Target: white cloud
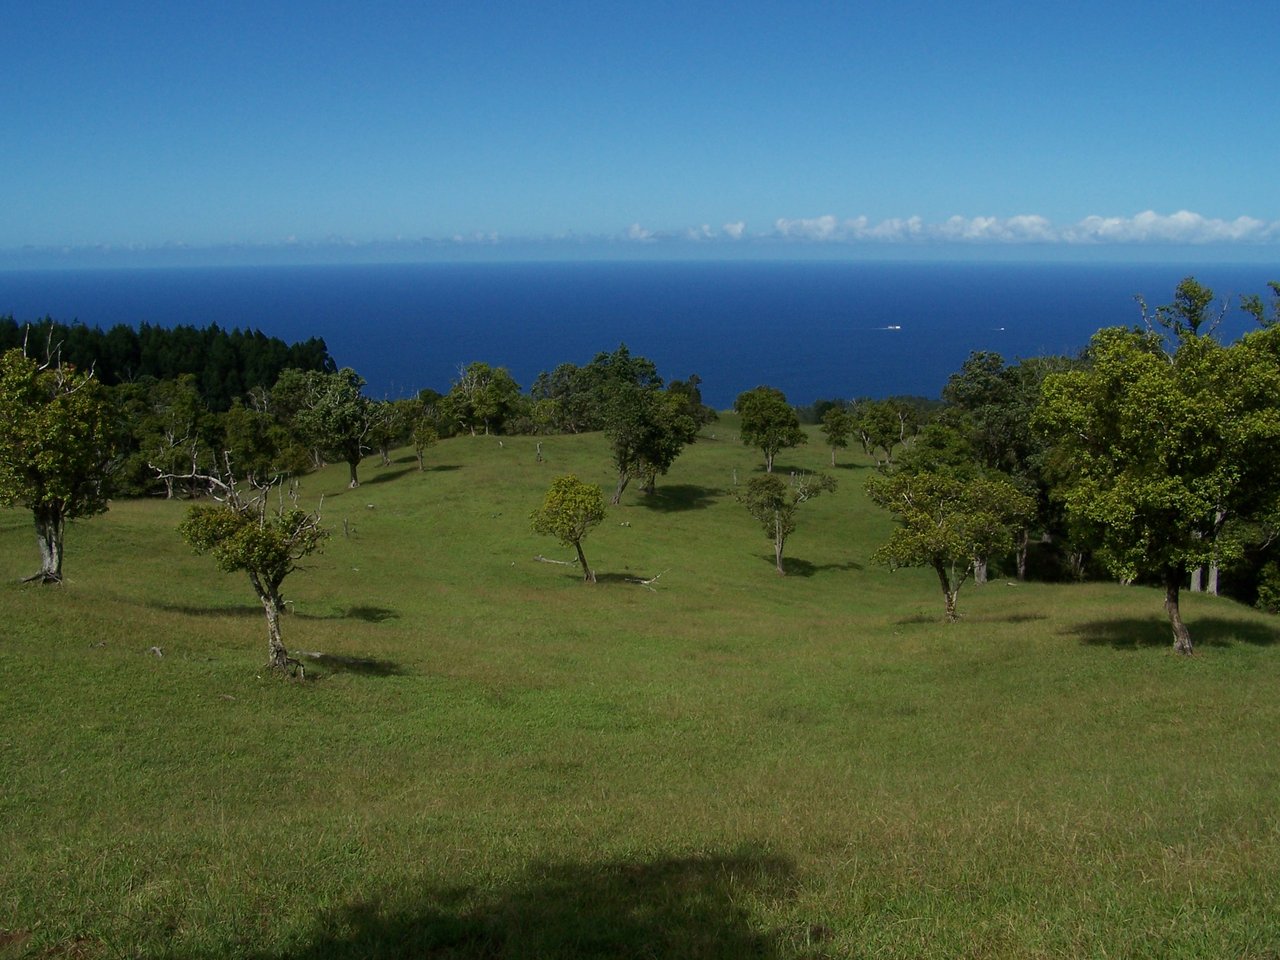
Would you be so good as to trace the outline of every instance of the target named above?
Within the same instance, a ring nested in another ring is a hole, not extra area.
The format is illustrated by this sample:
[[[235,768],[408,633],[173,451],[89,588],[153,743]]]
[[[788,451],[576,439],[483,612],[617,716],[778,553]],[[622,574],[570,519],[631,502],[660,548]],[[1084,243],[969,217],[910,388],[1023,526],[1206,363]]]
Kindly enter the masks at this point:
[[[921,217],[889,218],[874,223],[865,216],[842,220],[831,214],[807,218],[777,218],[771,237],[788,241],[843,242],[1018,244],[1052,243],[1075,244],[1194,244],[1265,243],[1280,241],[1280,221],[1268,222],[1244,215],[1233,220],[1212,219],[1186,210],[1165,216],[1148,210],[1131,217],[1090,216],[1076,223],[1059,226],[1039,214],[1025,214],[1004,218],[988,216],[965,217],[956,215],[939,222],[925,222]]]
[[[1280,222],[1269,223],[1250,217],[1242,216],[1230,221],[1204,217],[1200,214],[1183,210],[1167,216],[1148,210],[1130,218],[1090,216],[1062,231],[1062,241],[1076,243],[1119,242],[1203,244],[1207,243],[1264,242],[1280,237]]]
[[[642,242],[651,241],[654,237],[653,232],[644,228],[638,223],[633,223],[627,228],[625,236],[628,240]]]
[[[744,238],[746,229],[746,225],[744,221],[738,221],[734,222],[726,223],[722,226],[723,233],[732,239],[737,240]]]

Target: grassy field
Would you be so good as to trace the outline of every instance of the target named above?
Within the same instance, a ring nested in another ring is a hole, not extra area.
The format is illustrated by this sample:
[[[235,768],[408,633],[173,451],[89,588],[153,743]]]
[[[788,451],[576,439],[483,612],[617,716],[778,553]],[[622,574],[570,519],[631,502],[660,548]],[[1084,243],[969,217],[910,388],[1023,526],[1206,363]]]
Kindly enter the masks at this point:
[[[846,454],[837,492],[804,505],[784,579],[773,573],[771,545],[731,494],[759,466],[726,419],[679,460],[651,499],[631,490],[585,543],[601,583],[585,586],[574,567],[535,562],[535,555],[572,561],[572,551],[531,533],[528,517],[554,475],[571,471],[611,489],[606,448],[600,436],[545,438],[539,465],[531,438],[455,438],[433,448],[421,474],[404,450],[388,468],[366,459],[363,487],[347,492],[342,466],[305,479],[304,500],[320,498],[332,539],[286,586],[285,644],[309,652],[306,683],[264,676],[265,623],[244,575],[222,574],[177,539],[183,503],[125,502],[68,530],[65,586],[19,586],[38,561],[28,515],[0,511],[0,957],[363,958],[1280,957],[1280,622],[1216,597],[1188,596],[1183,607],[1200,655],[1173,657],[1159,593],[1142,587],[993,583],[961,592],[959,625],[942,624],[942,597],[931,572],[879,569],[868,560],[891,523],[864,499],[865,461]],[[816,436],[810,447],[780,455],[781,469],[823,467],[827,454]],[[662,574],[651,589],[629,581]]]

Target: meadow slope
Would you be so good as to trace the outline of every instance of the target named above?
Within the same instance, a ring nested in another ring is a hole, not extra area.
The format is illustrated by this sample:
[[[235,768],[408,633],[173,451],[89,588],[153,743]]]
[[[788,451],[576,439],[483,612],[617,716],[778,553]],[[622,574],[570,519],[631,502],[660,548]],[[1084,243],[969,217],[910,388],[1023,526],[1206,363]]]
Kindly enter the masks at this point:
[[[1140,587],[993,582],[961,592],[962,623],[947,627],[933,573],[885,570],[869,561],[891,524],[862,494],[869,467],[861,455],[842,453],[838,491],[802,506],[785,579],[773,573],[771,545],[732,494],[759,464],[726,417],[685,452],[651,498],[631,489],[584,544],[601,582],[582,583],[565,549],[532,533],[528,518],[553,476],[568,471],[612,489],[607,450],[600,435],[544,438],[540,464],[531,438],[458,437],[431,448],[424,473],[403,450],[387,468],[367,458],[361,488],[348,492],[342,465],[304,478],[302,500],[322,504],[331,539],[286,585],[285,644],[309,657],[306,683],[264,676],[265,622],[244,576],[221,573],[176,537],[182,502],[115,502],[107,515],[68,528],[65,586],[37,588],[16,583],[37,564],[28,515],[0,511],[0,957],[506,958],[635,957],[1280,957],[1280,622],[1223,599],[1189,595],[1183,608],[1200,653],[1190,660],[1172,656],[1158,591]],[[780,470],[824,468],[828,455],[816,433],[808,447],[780,454]]]

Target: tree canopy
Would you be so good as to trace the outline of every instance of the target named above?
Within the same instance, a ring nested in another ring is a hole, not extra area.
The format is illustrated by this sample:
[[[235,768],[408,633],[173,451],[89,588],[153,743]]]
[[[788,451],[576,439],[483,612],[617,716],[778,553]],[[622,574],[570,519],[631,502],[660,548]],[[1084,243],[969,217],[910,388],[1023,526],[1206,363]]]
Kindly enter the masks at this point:
[[[586,559],[582,544],[589,531],[603,520],[605,513],[604,493],[599,486],[585,483],[572,474],[555,478],[546,494],[542,505],[530,515],[531,524],[536,533],[555,537],[562,545],[574,547],[586,582],[595,583],[596,578]]]
[[[776,454],[781,450],[807,443],[807,437],[800,425],[796,411],[787,401],[784,393],[776,388],[762,385],[739,394],[733,407],[741,417],[740,432],[742,444],[760,449],[764,457],[766,472],[772,472]]]
[[[1046,377],[1036,423],[1071,466],[1063,471],[1056,492],[1071,516],[1088,530],[1105,563],[1122,579],[1151,574],[1163,582],[1176,651],[1192,653],[1191,637],[1181,618],[1178,593],[1188,569],[1211,560],[1230,546],[1214,541],[1223,517],[1248,515],[1274,503],[1280,492],[1280,329],[1272,327],[1250,333],[1229,348],[1196,331],[1199,324],[1178,314],[1172,353],[1156,333],[1114,328],[1100,330],[1091,342],[1087,367]]]
[[[786,540],[796,530],[798,506],[824,492],[834,490],[837,484],[834,478],[821,474],[797,474],[786,480],[772,473],[749,478],[744,492],[738,498],[760,524],[764,532],[773,542],[776,573],[785,576],[783,556]]]
[[[48,583],[62,582],[63,546],[66,520],[102,513],[107,508],[106,487],[113,451],[114,427],[111,406],[100,383],[93,376],[62,362],[58,356],[40,364],[18,348],[0,354],[0,504],[18,503],[32,511],[41,557],[41,570],[28,579]]]
[[[964,478],[950,473],[926,472],[901,472],[869,478],[866,488],[871,501],[893,513],[900,525],[873,555],[873,559],[892,568],[929,565],[937,574],[944,597],[947,622],[958,620],[957,605],[958,592],[981,560],[1012,547],[1015,530],[1029,518],[1034,508],[1031,500],[1006,481],[982,476]]]

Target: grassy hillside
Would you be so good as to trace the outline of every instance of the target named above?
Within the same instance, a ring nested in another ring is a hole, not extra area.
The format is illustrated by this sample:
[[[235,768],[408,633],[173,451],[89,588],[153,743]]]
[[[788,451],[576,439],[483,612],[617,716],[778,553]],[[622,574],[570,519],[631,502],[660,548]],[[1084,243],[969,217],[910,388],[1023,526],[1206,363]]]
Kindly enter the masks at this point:
[[[683,455],[651,500],[632,490],[585,543],[600,584],[582,585],[576,568],[534,561],[573,553],[531,532],[527,518],[555,474],[572,471],[612,489],[600,436],[546,438],[540,465],[531,438],[455,438],[433,448],[422,474],[406,453],[385,469],[367,459],[362,488],[345,491],[344,466],[306,478],[303,499],[322,502],[332,539],[284,588],[294,607],[283,636],[291,650],[322,652],[300,684],[263,675],[265,624],[247,581],[191,554],[174,533],[184,504],[125,502],[68,530],[65,586],[39,589],[15,583],[37,563],[27,515],[0,511],[0,957],[251,957],[267,960],[374,957],[1274,957],[1280,954],[1280,628],[1274,620],[1215,597],[1188,596],[1184,609],[1201,655],[1173,657],[1157,591],[1108,585],[991,584],[961,592],[962,623],[947,628],[932,573],[875,568],[868,559],[890,527],[861,492],[868,465],[848,453],[836,493],[803,505],[786,579],[774,575],[770,544],[731,494],[758,465],[727,420]],[[781,469],[823,467],[828,456],[816,434],[810,447],[780,456]],[[628,581],[662,574],[651,589]]]

